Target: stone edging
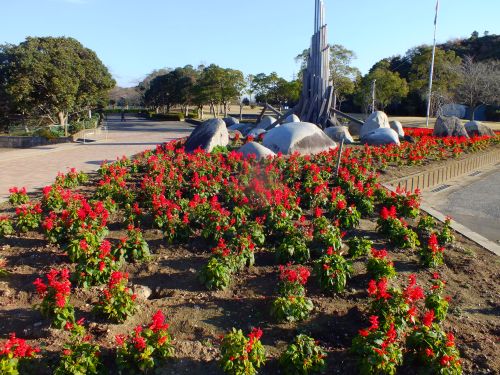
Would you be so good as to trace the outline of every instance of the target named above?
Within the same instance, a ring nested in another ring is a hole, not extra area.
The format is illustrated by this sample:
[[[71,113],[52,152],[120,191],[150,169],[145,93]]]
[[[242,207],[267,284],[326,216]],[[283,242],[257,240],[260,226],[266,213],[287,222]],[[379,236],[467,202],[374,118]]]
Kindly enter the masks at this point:
[[[395,187],[399,186],[409,191],[413,191],[417,188],[422,191],[431,189],[452,179],[469,173],[484,166],[493,164],[500,161],[500,148],[492,151],[478,155],[472,155],[464,159],[455,161],[444,166],[438,167],[412,175],[400,178],[387,182],[387,184]]]

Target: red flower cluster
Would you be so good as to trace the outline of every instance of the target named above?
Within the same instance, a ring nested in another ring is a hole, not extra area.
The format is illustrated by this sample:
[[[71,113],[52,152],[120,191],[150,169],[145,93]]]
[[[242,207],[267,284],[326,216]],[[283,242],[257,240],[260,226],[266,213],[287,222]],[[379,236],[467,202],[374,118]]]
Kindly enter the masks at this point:
[[[290,283],[300,283],[301,285],[305,285],[311,273],[308,268],[303,266],[299,266],[294,268],[290,266],[290,265],[286,267],[282,265],[279,267],[280,273],[280,278],[282,281],[286,281]]]
[[[378,281],[372,280],[370,280],[368,290],[369,295],[372,297],[376,298],[377,300],[384,299],[386,300],[392,298],[391,294],[387,292],[387,283],[388,283],[386,278],[382,278]]]
[[[16,337],[15,333],[10,333],[9,338],[0,349],[0,358],[3,356],[7,357],[20,358],[24,358],[33,357],[36,353],[40,352],[40,348],[35,348],[27,344],[25,340]]]
[[[69,270],[65,269],[60,270],[60,271],[53,269],[47,275],[48,284],[45,284],[39,277],[33,282],[40,297],[43,298],[49,293],[54,295],[55,301],[56,306],[61,308],[65,307],[66,303],[71,291],[71,283],[69,280],[70,275]]]
[[[389,218],[397,218],[396,206],[391,206],[388,210],[386,207],[382,207],[380,214],[380,215],[383,220],[387,220]]]
[[[254,328],[248,336],[249,337],[249,341],[247,344],[246,348],[246,352],[249,353],[252,351],[254,344],[258,341],[259,341],[262,336],[263,332],[260,328]]]
[[[375,258],[380,259],[384,259],[387,257],[388,253],[386,249],[377,250],[374,248],[372,248],[371,251],[372,256]]]

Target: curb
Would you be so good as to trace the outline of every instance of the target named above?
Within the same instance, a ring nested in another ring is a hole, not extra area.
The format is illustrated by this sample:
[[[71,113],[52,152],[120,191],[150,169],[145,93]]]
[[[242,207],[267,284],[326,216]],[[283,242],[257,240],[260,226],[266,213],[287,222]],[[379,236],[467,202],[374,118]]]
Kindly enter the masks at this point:
[[[468,228],[452,219],[451,228],[460,234],[482,247],[496,255],[500,257],[500,246]],[[426,204],[427,203],[421,202],[420,209],[441,222],[444,223],[447,216],[445,215]],[[391,192],[395,192],[395,188],[387,183],[382,185]]]
[[[415,191],[417,188],[422,191],[431,189],[437,186],[441,185],[447,181],[469,173],[485,166],[500,162],[500,148],[492,151],[478,155],[472,155],[461,160],[458,160],[453,163],[450,163],[444,166],[432,168],[429,170],[400,178],[387,182],[387,184],[395,187],[399,186],[408,191]]]

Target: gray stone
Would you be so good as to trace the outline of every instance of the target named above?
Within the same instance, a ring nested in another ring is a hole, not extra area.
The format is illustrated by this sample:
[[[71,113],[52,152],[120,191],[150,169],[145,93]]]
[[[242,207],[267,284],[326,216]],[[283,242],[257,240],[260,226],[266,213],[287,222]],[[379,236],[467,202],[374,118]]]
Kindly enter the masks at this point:
[[[266,130],[265,130],[261,128],[254,128],[256,129],[252,129],[247,133],[246,137],[251,136],[255,138],[256,138],[261,134],[266,133]]]
[[[267,130],[273,123],[277,121],[277,119],[271,116],[263,116],[263,117],[259,123],[254,127],[257,129],[262,129]]]
[[[400,143],[399,137],[397,132],[390,128],[380,128],[373,131],[364,137],[362,138],[362,142],[371,145],[376,145],[374,146],[380,145],[395,144],[399,145]]]
[[[437,120],[434,129],[433,135],[439,137],[455,136],[459,137],[463,136],[469,138],[466,130],[460,119],[456,117],[448,117],[440,116]]]
[[[336,148],[337,144],[331,139],[320,129],[315,124],[303,122],[297,123],[288,123],[273,129],[266,133],[263,140],[263,145],[276,153],[280,152],[287,155],[297,152],[303,155],[307,155],[314,154]]]
[[[230,131],[239,131],[244,135],[251,129],[253,128],[253,124],[247,123],[237,123],[239,124],[234,124],[226,128]]]
[[[351,121],[348,125],[348,129],[350,134],[355,136],[359,136],[361,127],[361,125],[355,122]]]
[[[415,139],[412,136],[406,135],[403,138],[403,140],[409,143],[416,143]]]
[[[402,124],[398,121],[390,121],[390,128],[394,130],[398,133],[399,138],[404,138],[405,135]]]
[[[258,143],[254,142],[249,142],[244,145],[238,149],[238,152],[242,152],[245,157],[248,157],[250,155],[255,155],[256,159],[260,160],[269,156],[273,157],[277,155],[274,152]]]
[[[297,122],[301,122],[299,117],[297,115],[293,114],[291,114],[282,122],[285,123],[290,123]]]
[[[237,124],[239,124],[239,120],[233,117],[230,116],[223,119],[227,127]]]
[[[138,299],[145,300],[149,299],[152,293],[152,291],[149,287],[142,285],[134,285],[132,288],[132,289],[135,295],[136,294]]]
[[[369,116],[363,125],[360,129],[360,138],[364,138],[368,134],[379,128],[390,128],[389,120],[387,116],[384,112],[380,111],[376,111]]]
[[[343,139],[344,139],[344,143],[349,144],[355,143],[347,127],[345,126],[334,126],[332,127],[326,128],[324,132],[333,140],[337,142],[339,142]]]
[[[471,121],[467,123],[464,126],[469,136],[469,137],[478,136],[495,136],[495,134],[493,130],[480,122],[476,121]]]
[[[207,152],[211,152],[215,146],[227,146],[229,142],[229,137],[228,130],[223,120],[219,119],[210,119],[197,126],[188,138],[185,145],[186,152],[192,152],[199,148],[203,149]]]

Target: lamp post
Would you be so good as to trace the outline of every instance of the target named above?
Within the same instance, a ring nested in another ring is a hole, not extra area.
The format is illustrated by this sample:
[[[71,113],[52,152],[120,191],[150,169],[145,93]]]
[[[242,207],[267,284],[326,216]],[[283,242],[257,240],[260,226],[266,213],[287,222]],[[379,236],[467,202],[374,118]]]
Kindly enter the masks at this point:
[[[375,108],[376,94],[376,80],[375,78],[372,82],[372,113],[375,112]]]

